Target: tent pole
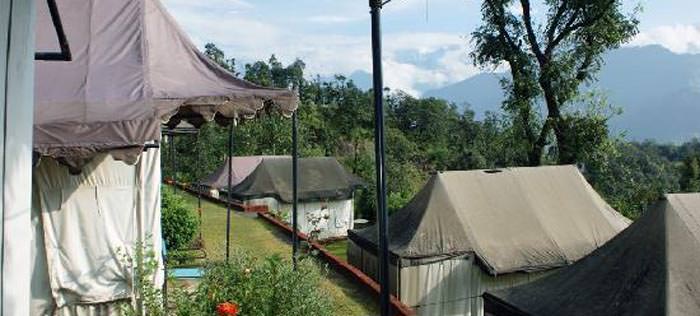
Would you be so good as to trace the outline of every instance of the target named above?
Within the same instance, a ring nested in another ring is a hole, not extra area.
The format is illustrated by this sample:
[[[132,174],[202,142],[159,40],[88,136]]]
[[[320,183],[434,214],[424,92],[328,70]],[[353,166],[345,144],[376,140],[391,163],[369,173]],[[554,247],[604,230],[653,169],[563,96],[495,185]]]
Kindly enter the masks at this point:
[[[173,129],[171,136],[171,141],[172,161],[171,160],[172,165],[173,175],[172,176],[174,192],[177,193],[177,165],[176,158],[177,154],[175,140],[175,133]]]
[[[373,86],[375,114],[375,165],[377,193],[377,207],[379,259],[380,307],[381,316],[390,316],[390,309],[389,270],[389,258],[387,238],[388,232],[388,217],[386,205],[386,184],[384,164],[385,160],[383,95],[383,82],[381,49],[381,10],[386,0],[369,0],[369,5],[371,9],[372,54],[373,58]]]
[[[226,233],[226,262],[228,262],[230,254],[230,241],[231,219],[231,203],[232,195],[231,197],[232,183],[232,170],[233,172],[232,160],[233,152],[232,154],[233,142],[233,130],[234,120],[232,119],[229,124],[228,147],[228,159],[227,190],[227,210]]]
[[[295,270],[297,265],[298,237],[298,225],[297,221],[298,207],[298,120],[297,115],[298,111],[295,111],[292,115],[292,179],[293,183],[292,188],[292,196],[293,200],[292,211],[292,225],[293,229],[292,242],[292,258]]]
[[[197,186],[196,185],[197,191],[197,196],[198,208],[197,208],[199,219],[199,226],[200,224],[199,233],[199,241],[202,242],[202,231],[201,227],[202,223],[202,190],[201,186],[199,182],[201,179],[201,153],[200,134],[201,132],[198,128],[196,138],[197,162],[195,168],[196,168]]]

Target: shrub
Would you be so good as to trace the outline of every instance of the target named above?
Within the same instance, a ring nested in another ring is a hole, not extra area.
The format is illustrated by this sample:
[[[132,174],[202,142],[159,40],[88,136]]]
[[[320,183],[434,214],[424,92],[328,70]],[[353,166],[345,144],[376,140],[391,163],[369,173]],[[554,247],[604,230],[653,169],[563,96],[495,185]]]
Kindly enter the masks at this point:
[[[162,191],[161,223],[162,225],[163,236],[169,251],[174,251],[185,248],[191,244],[197,231],[199,224],[198,219],[194,213],[187,206],[183,198],[165,187]]]
[[[182,293],[174,304],[177,316],[202,315],[214,315],[219,305],[225,303],[237,304],[239,308],[239,316],[261,315],[280,316],[302,315],[319,316],[331,315],[331,306],[326,294],[319,289],[322,274],[319,268],[311,258],[300,259],[296,271],[291,262],[276,255],[262,259],[258,259],[243,251],[235,250],[228,263],[210,263],[206,268],[201,282],[196,291],[187,299],[183,299]]]

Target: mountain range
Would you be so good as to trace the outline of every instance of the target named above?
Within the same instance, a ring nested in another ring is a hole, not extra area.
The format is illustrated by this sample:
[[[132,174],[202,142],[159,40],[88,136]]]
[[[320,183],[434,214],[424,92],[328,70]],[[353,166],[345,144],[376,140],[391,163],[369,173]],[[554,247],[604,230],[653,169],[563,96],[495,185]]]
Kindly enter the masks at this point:
[[[622,114],[611,118],[611,130],[615,133],[621,133],[631,140],[644,140],[651,139],[663,142],[682,142],[700,136],[700,54],[676,54],[660,46],[646,46],[621,48],[605,55],[605,64],[598,75],[598,80],[586,88],[604,92],[612,106],[622,109]],[[437,89],[423,92],[423,96],[443,98],[462,107],[468,107],[480,117],[487,111],[500,111],[503,94],[499,81],[506,73],[482,73],[462,81]]]

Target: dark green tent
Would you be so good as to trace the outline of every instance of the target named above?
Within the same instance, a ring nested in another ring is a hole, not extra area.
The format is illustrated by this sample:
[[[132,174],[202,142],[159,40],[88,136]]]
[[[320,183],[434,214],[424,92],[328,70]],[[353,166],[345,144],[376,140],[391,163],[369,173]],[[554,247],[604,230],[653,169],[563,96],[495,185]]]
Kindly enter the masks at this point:
[[[355,190],[364,185],[360,179],[347,171],[334,157],[316,157],[299,159],[299,187],[298,195],[300,201],[337,200],[351,198]],[[250,175],[232,189],[232,198],[242,201],[267,197],[271,197],[285,203],[292,203],[292,160],[288,157],[282,157],[275,159],[264,159]]]
[[[548,316],[553,315],[584,316],[614,315],[619,316],[700,315],[700,193],[667,195],[665,199],[655,205],[627,229],[586,258],[549,276],[525,285],[484,294],[485,311],[496,316]]]

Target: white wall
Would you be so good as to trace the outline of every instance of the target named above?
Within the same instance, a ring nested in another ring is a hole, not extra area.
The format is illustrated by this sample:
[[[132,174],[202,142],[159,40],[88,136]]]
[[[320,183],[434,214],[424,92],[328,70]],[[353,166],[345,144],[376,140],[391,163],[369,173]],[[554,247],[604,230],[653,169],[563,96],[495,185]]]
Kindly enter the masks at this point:
[[[0,0],[0,126],[0,179],[0,188],[2,192],[0,238],[2,238],[0,286],[0,313],[6,316],[29,315],[30,254],[31,236],[30,211],[31,203],[31,181],[34,64],[34,0]]]
[[[307,234],[316,228],[320,229],[318,239],[327,239],[347,236],[347,230],[354,228],[354,208],[352,199],[339,200],[306,202],[298,203],[298,212],[297,217],[298,229],[302,232]],[[271,213],[275,214],[283,218],[287,223],[291,223],[291,216],[292,204],[282,203],[273,198],[264,198],[245,201],[246,205],[266,205]],[[314,225],[312,219],[313,217],[322,218]]]

